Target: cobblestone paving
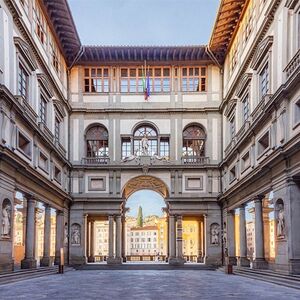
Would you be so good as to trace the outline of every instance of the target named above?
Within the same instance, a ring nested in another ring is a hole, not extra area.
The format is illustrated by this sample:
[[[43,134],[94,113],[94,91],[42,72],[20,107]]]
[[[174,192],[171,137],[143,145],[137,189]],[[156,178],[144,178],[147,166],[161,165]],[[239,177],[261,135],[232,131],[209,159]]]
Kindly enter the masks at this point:
[[[196,299],[200,300],[205,299],[250,299],[254,300],[263,299],[286,299],[284,300],[300,299],[300,290],[297,290],[234,275],[226,275],[218,271],[177,270],[173,271],[169,270],[164,271],[116,270],[110,270],[106,271],[76,271],[68,272],[62,275],[51,275],[4,285],[0,285],[0,300],[15,299],[82,299],[86,300],[91,299],[107,299],[111,300],[118,299],[137,299],[142,300],[153,299],[157,300],[164,299]]]

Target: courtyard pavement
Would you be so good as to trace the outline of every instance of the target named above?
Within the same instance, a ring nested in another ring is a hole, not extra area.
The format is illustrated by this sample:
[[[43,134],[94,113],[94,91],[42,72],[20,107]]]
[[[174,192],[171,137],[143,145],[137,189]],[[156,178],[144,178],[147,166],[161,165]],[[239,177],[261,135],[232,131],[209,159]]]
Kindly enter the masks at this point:
[[[190,270],[166,270],[162,271],[144,270],[109,270],[105,271],[70,271],[62,275],[51,275],[4,285],[0,285],[0,300],[17,299],[82,299],[86,300],[91,299],[108,299],[112,300],[135,299],[143,300],[152,299],[158,300],[163,299],[235,299],[249,299],[253,300],[264,299],[286,299],[284,300],[300,299],[300,290],[297,290],[235,275],[226,275],[220,271]]]

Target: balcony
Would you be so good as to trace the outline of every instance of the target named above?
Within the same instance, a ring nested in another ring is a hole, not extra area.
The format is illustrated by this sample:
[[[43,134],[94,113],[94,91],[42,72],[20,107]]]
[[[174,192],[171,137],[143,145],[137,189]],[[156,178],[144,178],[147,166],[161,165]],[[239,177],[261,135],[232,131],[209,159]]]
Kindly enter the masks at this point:
[[[108,165],[110,161],[109,157],[105,156],[101,157],[86,157],[82,158],[82,159],[81,163],[85,165]]]
[[[183,156],[182,159],[182,163],[186,165],[202,165],[209,164],[209,159],[208,157],[196,156]]]
[[[298,72],[299,72],[300,68],[300,48],[295,55],[288,64],[284,70],[284,71],[286,74],[286,80],[289,80],[292,76]]]

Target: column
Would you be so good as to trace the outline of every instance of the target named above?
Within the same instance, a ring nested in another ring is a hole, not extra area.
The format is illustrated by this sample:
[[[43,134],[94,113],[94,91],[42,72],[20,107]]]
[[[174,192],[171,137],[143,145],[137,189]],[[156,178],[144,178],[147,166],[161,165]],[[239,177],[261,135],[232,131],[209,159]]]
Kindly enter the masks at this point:
[[[239,224],[240,244],[240,256],[238,259],[238,266],[241,267],[249,267],[250,265],[249,261],[247,258],[247,244],[246,231],[246,227],[245,208],[246,204],[244,204],[240,207],[239,212]]]
[[[122,220],[120,215],[116,216],[116,258],[115,256],[116,263],[122,263]]]
[[[43,256],[40,263],[40,266],[47,267],[51,266],[50,254],[51,238],[51,209],[50,205],[46,204],[45,204],[44,231],[44,243]]]
[[[226,258],[226,263],[229,264],[236,265],[236,261],[235,244],[235,211],[233,210],[231,211],[227,211],[227,251],[228,255]]]
[[[171,259],[175,258],[176,254],[176,243],[175,222],[175,217],[170,215],[169,218],[169,239],[168,237],[169,243],[169,257],[168,259],[170,263],[170,259]]]
[[[34,255],[35,239],[35,212],[36,200],[34,199],[28,199],[27,202],[27,207],[26,226],[26,230],[25,251],[25,257],[21,262],[21,268],[24,269],[36,268],[36,260]]]
[[[183,253],[182,230],[182,216],[177,216],[177,234],[176,239],[177,247],[176,255],[177,259],[183,259]]]
[[[57,210],[56,213],[56,234],[55,253],[55,258],[54,263],[55,265],[59,265],[60,263],[60,249],[63,248],[64,234],[64,215],[63,211]]]
[[[259,196],[254,200],[255,206],[255,245],[254,249],[255,253],[255,258],[253,262],[253,268],[259,269],[263,269],[267,267],[267,262],[265,261],[264,254],[264,244],[263,225],[262,204],[262,198],[264,198]]]
[[[109,241],[108,250],[108,254],[107,263],[111,263],[113,261],[114,257],[113,253],[114,251],[114,232],[114,218],[111,214],[108,218],[109,222],[109,234],[108,243]]]
[[[199,221],[199,232],[198,237],[199,235],[198,251],[198,256],[197,261],[198,263],[202,263],[203,261],[203,244],[204,246],[203,241],[203,225],[202,221]]]
[[[122,252],[121,250],[122,254],[122,258],[123,262],[126,262],[126,224],[125,220],[125,216],[122,216],[121,221],[122,219]],[[131,241],[127,241],[129,244],[130,242]]]
[[[87,259],[89,263],[90,251],[90,221],[87,221],[86,230],[86,251],[85,255],[87,258]]]
[[[92,220],[90,222],[90,231],[89,246],[90,246],[89,248],[90,250],[88,258],[88,262],[95,262],[94,245],[95,228],[95,222],[96,221]]]
[[[203,240],[203,262],[206,263],[207,255],[207,244],[208,246],[207,239],[207,214],[204,214],[203,217],[204,219],[202,228],[203,232],[202,230]]]

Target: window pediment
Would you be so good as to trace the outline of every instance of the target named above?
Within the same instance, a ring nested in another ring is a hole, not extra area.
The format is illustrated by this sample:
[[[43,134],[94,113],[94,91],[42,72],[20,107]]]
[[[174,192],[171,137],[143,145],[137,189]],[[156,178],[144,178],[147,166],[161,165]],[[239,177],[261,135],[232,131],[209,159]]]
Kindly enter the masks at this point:
[[[18,37],[14,37],[14,42],[16,46],[21,53],[23,58],[25,59],[32,71],[35,71],[38,67],[38,65],[34,55],[28,44],[22,39]]]
[[[273,36],[269,36],[262,40],[261,42],[258,46],[253,57],[252,63],[251,66],[252,69],[257,70],[259,66],[265,57],[267,53],[271,47],[273,43]]]
[[[66,115],[64,108],[60,100],[54,98],[53,100],[52,98],[54,106],[57,112],[61,118],[64,118]]]
[[[228,117],[230,116],[235,108],[237,103],[237,99],[235,98],[231,99],[230,99],[228,103],[227,107],[225,111],[225,116]]]
[[[53,89],[51,87],[48,82],[48,79],[46,75],[41,73],[39,73],[38,75],[37,73],[37,78],[39,82],[48,96],[50,98],[54,97]]]
[[[252,74],[248,73],[245,73],[241,79],[236,91],[236,95],[239,97],[241,97],[246,88],[250,82],[252,78]]]

